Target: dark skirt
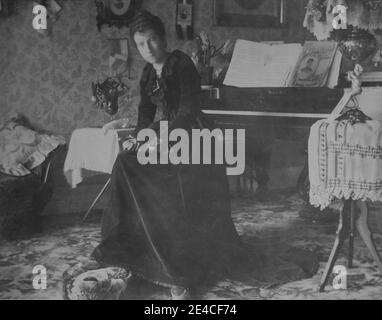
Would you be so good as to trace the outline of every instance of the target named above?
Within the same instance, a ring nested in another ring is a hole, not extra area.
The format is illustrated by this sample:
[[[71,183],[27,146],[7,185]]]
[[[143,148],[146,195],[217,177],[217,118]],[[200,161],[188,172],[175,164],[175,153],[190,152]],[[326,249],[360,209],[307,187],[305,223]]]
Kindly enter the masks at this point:
[[[124,266],[137,275],[157,283],[167,285],[178,285],[190,287],[200,284],[212,277],[226,274],[238,258],[240,241],[231,217],[230,197],[225,165],[140,165],[135,154],[124,151],[117,157],[111,176],[111,190],[109,206],[104,213],[102,224],[102,241],[92,254],[101,264]]]

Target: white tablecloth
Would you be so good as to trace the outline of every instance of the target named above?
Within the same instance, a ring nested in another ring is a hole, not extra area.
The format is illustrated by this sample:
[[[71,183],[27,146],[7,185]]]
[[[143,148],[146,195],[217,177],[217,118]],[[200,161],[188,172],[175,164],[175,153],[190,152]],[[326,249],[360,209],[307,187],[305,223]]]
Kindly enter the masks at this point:
[[[81,128],[73,131],[69,145],[69,147],[64,166],[64,174],[69,184],[74,188],[83,180],[83,169],[110,174],[114,163],[117,156],[120,151],[119,136],[121,132],[131,132],[131,129],[110,130],[105,134],[101,128]]]
[[[378,87],[365,87],[360,95],[356,96],[359,106],[364,113],[373,120],[365,123],[358,123],[353,126],[349,123],[326,119],[319,120],[311,127],[309,141],[309,163],[310,197],[311,204],[323,208],[327,207],[334,198],[340,198],[360,200],[382,201],[382,110],[381,106],[382,88]],[[344,91],[349,92],[350,88]]]
[[[309,169],[310,191],[310,203],[315,206],[319,206],[323,209],[328,206],[334,198],[343,199],[382,201],[382,122],[373,120],[365,123],[357,123],[352,126],[349,122],[341,121],[331,121],[324,119],[318,121],[311,127],[309,141]]]

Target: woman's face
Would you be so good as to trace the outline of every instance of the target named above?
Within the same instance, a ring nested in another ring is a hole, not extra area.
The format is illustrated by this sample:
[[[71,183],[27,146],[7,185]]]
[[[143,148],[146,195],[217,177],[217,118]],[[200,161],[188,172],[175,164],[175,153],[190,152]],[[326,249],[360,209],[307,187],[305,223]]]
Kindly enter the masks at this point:
[[[134,40],[136,44],[138,50],[141,55],[145,61],[152,64],[164,62],[163,61],[166,55],[166,43],[165,39],[161,38],[154,30],[149,30],[142,32],[136,32],[134,35]]]

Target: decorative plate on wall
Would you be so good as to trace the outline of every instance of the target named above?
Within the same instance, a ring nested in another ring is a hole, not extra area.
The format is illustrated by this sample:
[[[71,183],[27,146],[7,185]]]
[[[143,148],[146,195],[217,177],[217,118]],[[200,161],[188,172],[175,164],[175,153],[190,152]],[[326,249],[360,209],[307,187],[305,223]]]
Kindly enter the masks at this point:
[[[102,25],[106,24],[110,26],[114,25],[118,27],[129,26],[130,23],[136,12],[140,9],[143,0],[95,0],[97,8],[97,26],[99,31]]]

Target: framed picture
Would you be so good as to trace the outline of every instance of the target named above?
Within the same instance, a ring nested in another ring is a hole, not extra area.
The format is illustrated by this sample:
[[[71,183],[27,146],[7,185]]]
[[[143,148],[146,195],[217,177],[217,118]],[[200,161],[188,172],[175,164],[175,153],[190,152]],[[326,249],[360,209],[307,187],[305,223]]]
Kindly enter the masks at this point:
[[[284,27],[286,22],[285,20],[286,14],[286,0],[214,0],[213,2],[214,22],[216,26],[243,27],[266,28],[275,28]]]
[[[115,77],[124,76],[126,72],[129,72],[129,50],[128,39],[108,39],[110,43],[109,70],[110,68],[109,74],[111,77]]]
[[[104,23],[110,26],[114,25],[118,27],[126,26],[130,26],[129,25],[136,12],[140,9],[143,0],[95,0],[97,8],[97,26],[99,31]]]

